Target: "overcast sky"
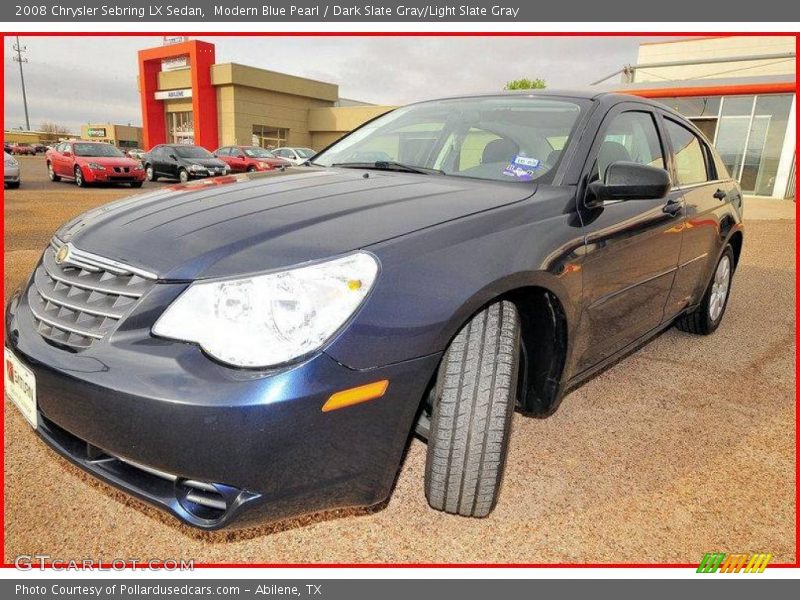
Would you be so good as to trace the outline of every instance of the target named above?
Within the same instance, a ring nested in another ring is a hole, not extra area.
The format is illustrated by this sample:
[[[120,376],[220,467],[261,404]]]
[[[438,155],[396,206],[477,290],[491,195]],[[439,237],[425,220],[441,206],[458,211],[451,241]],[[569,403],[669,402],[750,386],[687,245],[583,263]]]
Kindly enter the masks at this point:
[[[639,42],[658,38],[626,37],[274,37],[238,36],[200,38],[216,44],[216,62],[235,62],[339,84],[339,96],[381,104],[399,104],[451,94],[500,90],[508,79],[543,77],[550,88],[581,88],[629,63],[635,63]],[[25,75],[31,126],[35,130],[45,121],[56,122],[78,132],[80,124],[106,122],[141,125],[141,116],[136,84],[137,69],[136,50],[161,45],[161,37],[22,37],[20,42],[28,48]],[[6,38],[4,71],[6,129],[25,125],[18,65],[11,60],[12,38]]]

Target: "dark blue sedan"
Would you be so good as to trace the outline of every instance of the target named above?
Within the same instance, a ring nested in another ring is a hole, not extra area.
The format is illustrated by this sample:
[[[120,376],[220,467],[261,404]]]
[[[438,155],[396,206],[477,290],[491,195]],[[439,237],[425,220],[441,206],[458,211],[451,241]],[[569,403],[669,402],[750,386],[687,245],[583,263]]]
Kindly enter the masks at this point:
[[[5,389],[40,436],[58,452],[97,477],[161,507],[193,526],[208,529],[283,518],[335,507],[376,504],[388,498],[409,437],[415,432],[428,441],[425,491],[432,508],[468,516],[488,516],[498,499],[514,409],[528,416],[548,417],[568,391],[672,324],[696,334],[711,334],[722,321],[742,246],[741,193],[710,144],[692,124],[666,107],[630,96],[540,92],[447,99],[410,105],[375,119],[316,155],[310,163],[281,172],[227,176],[162,189],[97,208],[58,229],[26,284],[11,297],[6,313]]]

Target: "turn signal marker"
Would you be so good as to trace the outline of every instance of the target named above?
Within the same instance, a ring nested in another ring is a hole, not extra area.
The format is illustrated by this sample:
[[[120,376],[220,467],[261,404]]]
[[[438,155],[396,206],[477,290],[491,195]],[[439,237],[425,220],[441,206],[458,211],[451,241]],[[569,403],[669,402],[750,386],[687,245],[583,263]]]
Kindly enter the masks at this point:
[[[326,401],[322,408],[322,412],[328,412],[382,397],[385,393],[389,384],[389,380],[382,380],[376,382],[352,388],[335,393]]]

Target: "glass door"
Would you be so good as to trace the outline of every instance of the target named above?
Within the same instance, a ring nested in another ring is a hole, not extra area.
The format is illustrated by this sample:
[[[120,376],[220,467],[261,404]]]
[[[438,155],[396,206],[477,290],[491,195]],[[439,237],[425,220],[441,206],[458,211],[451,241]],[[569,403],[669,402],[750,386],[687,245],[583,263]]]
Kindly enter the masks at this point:
[[[175,144],[194,144],[194,136],[193,115],[193,111],[183,111],[179,112],[172,112],[168,113],[167,124],[168,129],[167,136],[170,143]]]

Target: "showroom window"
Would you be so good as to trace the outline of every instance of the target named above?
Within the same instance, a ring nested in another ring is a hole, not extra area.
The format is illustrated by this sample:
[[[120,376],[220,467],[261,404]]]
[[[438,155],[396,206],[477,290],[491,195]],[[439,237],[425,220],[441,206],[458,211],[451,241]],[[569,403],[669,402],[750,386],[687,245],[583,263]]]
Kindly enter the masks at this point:
[[[270,127],[259,125],[253,125],[252,130],[252,145],[267,149],[271,149],[286,146],[288,137],[288,129]]]
[[[768,94],[770,95],[717,96],[682,98],[659,98],[658,101],[681,113],[692,121],[715,146],[732,177],[740,182],[743,192],[758,195],[782,195],[784,190],[775,190],[777,173],[793,99],[793,94]]]
[[[176,144],[194,144],[194,132],[193,115],[192,111],[182,111],[180,112],[172,112],[168,113],[168,137],[169,143]]]

